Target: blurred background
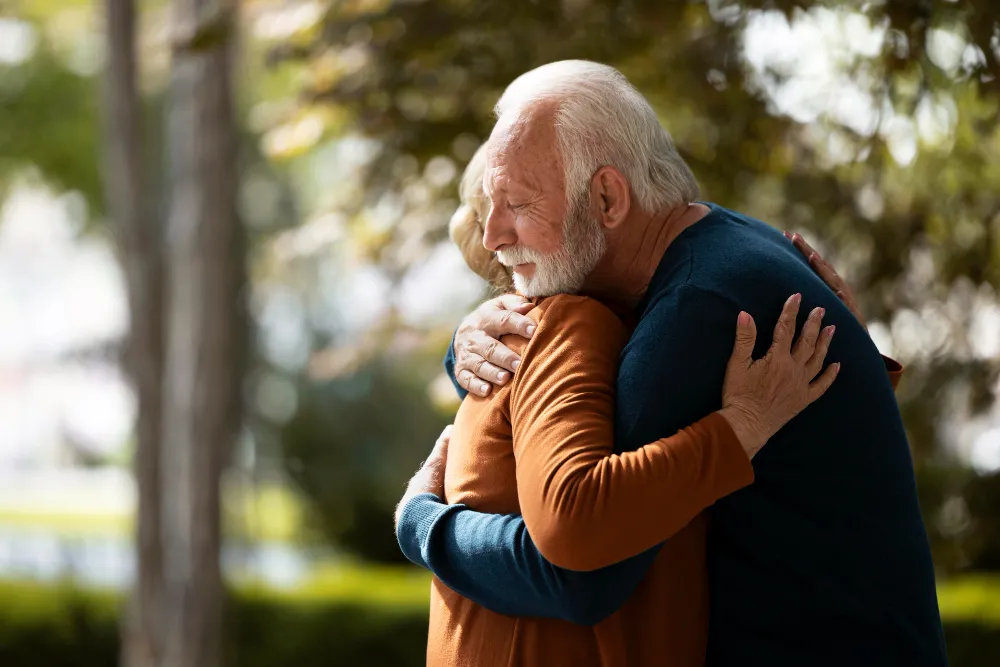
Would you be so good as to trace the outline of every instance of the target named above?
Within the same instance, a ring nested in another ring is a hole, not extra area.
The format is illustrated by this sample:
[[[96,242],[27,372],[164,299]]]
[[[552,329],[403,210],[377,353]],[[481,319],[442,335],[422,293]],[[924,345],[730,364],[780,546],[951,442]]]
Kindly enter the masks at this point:
[[[631,0],[144,0],[0,0],[0,664],[7,666],[423,665],[429,578],[401,558],[392,531],[392,511],[407,481],[459,404],[440,363],[455,325],[488,291],[446,238],[459,175],[492,126],[491,108],[506,84],[533,66],[567,57],[599,60],[620,68],[652,102],[711,200],[807,236],[855,286],[878,346],[909,368],[898,393],[912,446],[952,662],[955,666],[1000,665],[1000,128],[1000,8],[992,1]]]

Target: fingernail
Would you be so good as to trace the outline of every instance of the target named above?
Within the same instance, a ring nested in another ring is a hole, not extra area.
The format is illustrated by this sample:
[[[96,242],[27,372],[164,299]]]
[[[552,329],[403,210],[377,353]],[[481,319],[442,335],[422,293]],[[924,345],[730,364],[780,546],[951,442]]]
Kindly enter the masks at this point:
[[[784,232],[783,230],[783,235],[790,240],[791,240],[792,236],[786,229]]]
[[[801,238],[799,234],[797,233],[796,233],[792,235],[792,240],[794,241],[799,239],[800,238]]]
[[[529,336],[533,335],[534,331],[535,333],[536,327],[533,325],[527,327],[526,332]]]
[[[818,316],[821,318],[825,316],[825,312],[826,312],[824,308],[821,307],[816,310],[820,311],[818,312]]]
[[[741,311],[738,317],[738,321],[739,325],[743,326],[747,326],[749,324],[750,318],[749,314],[744,311]]]
[[[501,382],[505,381],[508,375],[504,372],[499,372],[498,375],[498,380]]]
[[[511,365],[514,370],[515,370],[519,367],[520,363],[520,360],[514,360]]]
[[[827,335],[831,337],[832,337],[836,329],[835,325],[831,325],[827,328],[828,332]]]
[[[801,302],[802,295],[800,293],[796,293],[792,298],[794,303],[796,303],[796,304]]]
[[[481,390],[484,394],[488,391],[489,387],[488,384],[484,383],[481,386]]]
[[[840,362],[836,362],[834,365],[836,369],[835,373],[836,372],[838,372],[838,374],[841,367],[841,363]]]

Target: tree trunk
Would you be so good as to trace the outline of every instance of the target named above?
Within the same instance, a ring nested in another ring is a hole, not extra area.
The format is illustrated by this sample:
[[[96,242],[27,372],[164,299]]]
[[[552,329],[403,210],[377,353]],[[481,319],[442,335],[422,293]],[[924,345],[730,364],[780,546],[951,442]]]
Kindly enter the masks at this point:
[[[165,563],[164,667],[218,667],[221,659],[222,610],[224,594],[220,568],[220,476],[239,427],[246,327],[242,301],[245,285],[245,242],[237,211],[236,138],[231,80],[235,12],[231,4],[218,4],[219,0],[175,0],[173,22],[173,61],[167,116],[168,185],[167,250],[168,276],[166,356],[164,370],[162,499],[165,546],[169,557]]]
[[[124,361],[138,399],[136,445],[133,461],[137,493],[136,537],[137,557],[136,581],[122,624],[122,664],[126,667],[145,667],[158,664],[162,643],[159,611],[162,606],[162,576],[163,556],[160,514],[160,454],[163,352],[163,284],[162,229],[151,209],[145,177],[141,109],[136,83],[135,12],[133,0],[107,0],[105,5],[108,42],[108,65],[106,85],[105,190],[119,258],[125,274],[131,326]]]

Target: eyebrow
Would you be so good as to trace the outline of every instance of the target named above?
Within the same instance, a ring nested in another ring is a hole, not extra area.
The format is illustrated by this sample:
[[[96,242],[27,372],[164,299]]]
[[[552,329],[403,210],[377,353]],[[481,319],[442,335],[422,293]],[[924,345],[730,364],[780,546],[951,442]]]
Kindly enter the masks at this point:
[[[488,177],[492,170],[487,168],[484,174],[482,187],[485,195],[491,200],[495,194],[501,194],[509,196],[512,190],[518,195],[533,197],[539,193],[540,189],[532,186],[524,182],[512,178],[508,175],[502,179],[500,185],[491,189],[489,186],[490,180]]]
[[[492,198],[493,194],[503,188],[491,188],[489,184],[491,180],[488,176],[489,176],[489,169],[484,174],[481,184],[482,186],[483,192],[488,198]]]

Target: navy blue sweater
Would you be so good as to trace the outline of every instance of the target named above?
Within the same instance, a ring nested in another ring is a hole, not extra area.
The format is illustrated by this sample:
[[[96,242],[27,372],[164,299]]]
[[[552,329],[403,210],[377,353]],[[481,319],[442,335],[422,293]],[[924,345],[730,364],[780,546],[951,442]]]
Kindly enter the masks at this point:
[[[757,357],[767,351],[781,306],[791,293],[803,293],[799,326],[814,306],[827,308],[824,323],[838,326],[827,361],[842,361],[843,367],[831,390],[774,436],[754,460],[755,483],[712,506],[708,550],[711,596],[708,665],[721,665],[943,665],[947,664],[928,542],[918,506],[910,451],[893,392],[880,355],[865,331],[780,232],[760,222],[711,204],[711,214],[683,232],[667,249],[638,310],[640,321],[622,356],[617,392],[616,451],[628,451],[673,433],[721,407],[721,387],[740,309],[752,313],[758,325]],[[427,493],[406,504],[397,536],[405,554],[463,595],[495,611],[512,615],[554,617],[590,625],[612,613],[630,597],[654,560],[658,547],[596,572],[570,572],[547,563],[532,542],[520,517],[480,514],[460,505],[447,506]],[[451,350],[445,364],[453,375]]]

